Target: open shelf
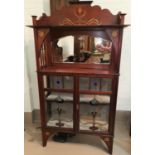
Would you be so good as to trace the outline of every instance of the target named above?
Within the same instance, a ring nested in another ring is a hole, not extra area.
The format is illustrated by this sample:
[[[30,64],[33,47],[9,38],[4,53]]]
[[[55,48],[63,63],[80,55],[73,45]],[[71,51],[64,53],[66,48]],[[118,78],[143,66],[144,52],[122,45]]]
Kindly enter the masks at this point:
[[[64,68],[50,67],[46,67],[44,68],[43,68],[37,71],[38,73],[47,74],[56,74],[71,75],[79,74],[82,75],[105,75],[105,76],[108,75],[106,76],[110,75],[108,76],[113,75],[119,75],[119,74],[111,70],[104,70],[98,69],[98,70],[96,69],[92,70],[94,69],[89,70],[91,69],[82,69],[68,68]]]
[[[64,30],[69,30],[73,29],[71,30],[77,30],[75,31],[83,29],[88,29],[88,27],[91,31],[91,27],[94,31],[97,30],[102,30],[106,28],[121,28],[130,26],[129,24],[123,25],[115,24],[117,25],[104,25],[90,26],[81,25],[77,26],[67,26],[53,25],[40,25],[34,26],[36,25],[27,25],[27,27],[36,28],[51,28],[61,30],[61,29]]]

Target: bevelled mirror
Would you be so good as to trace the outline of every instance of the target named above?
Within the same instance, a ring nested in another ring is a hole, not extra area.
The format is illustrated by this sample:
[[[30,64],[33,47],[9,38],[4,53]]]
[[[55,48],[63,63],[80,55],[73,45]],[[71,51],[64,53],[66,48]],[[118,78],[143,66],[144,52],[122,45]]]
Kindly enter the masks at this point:
[[[55,56],[54,63],[73,63],[92,64],[110,64],[111,60],[112,43],[110,40],[99,37],[96,37],[88,35],[79,35],[77,36],[68,36],[60,38],[57,40],[57,44],[54,53]]]

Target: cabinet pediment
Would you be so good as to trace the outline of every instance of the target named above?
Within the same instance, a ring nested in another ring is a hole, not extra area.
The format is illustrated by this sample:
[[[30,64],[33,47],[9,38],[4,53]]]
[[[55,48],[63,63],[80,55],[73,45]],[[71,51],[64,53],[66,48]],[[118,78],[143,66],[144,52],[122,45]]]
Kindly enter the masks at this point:
[[[89,3],[83,3],[77,2],[79,3],[71,3],[71,5],[62,7],[60,10],[54,10],[51,14],[51,16],[46,16],[48,15],[44,14],[36,21],[37,25],[44,26],[42,25],[47,25],[66,26],[72,26],[93,25],[106,25],[117,24],[121,24],[121,19],[125,14],[120,13],[120,11],[117,15],[113,15],[108,9],[101,9],[101,7],[96,5],[97,6],[91,6],[91,4]]]

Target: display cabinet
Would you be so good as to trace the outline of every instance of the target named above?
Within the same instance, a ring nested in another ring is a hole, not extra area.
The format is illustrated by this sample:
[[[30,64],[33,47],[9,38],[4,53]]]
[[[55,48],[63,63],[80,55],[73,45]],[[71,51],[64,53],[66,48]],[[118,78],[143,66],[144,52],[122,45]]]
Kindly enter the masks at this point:
[[[47,141],[50,136],[57,133],[67,133],[76,135],[76,133],[97,135],[106,143],[109,153],[112,153],[114,133],[114,129],[116,108],[117,95],[119,71],[121,51],[123,28],[129,25],[124,25],[124,14],[120,12],[116,15],[114,15],[107,9],[102,9],[98,6],[91,6],[92,1],[83,1],[79,2],[70,2],[70,6],[65,6],[58,10],[54,10],[49,17],[44,13],[38,20],[36,16],[32,16],[33,21],[33,25],[29,26],[33,28],[34,32],[36,55],[36,60],[38,83],[40,102],[40,107],[41,121],[43,146],[46,146]]]

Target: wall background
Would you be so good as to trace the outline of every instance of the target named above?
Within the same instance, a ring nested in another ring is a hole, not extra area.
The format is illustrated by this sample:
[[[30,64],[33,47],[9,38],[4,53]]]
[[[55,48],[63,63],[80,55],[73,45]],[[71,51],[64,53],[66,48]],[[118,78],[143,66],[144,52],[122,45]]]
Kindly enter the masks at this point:
[[[24,53],[25,58],[24,59],[25,61],[24,66],[25,64],[24,71],[24,83],[25,87],[24,90],[24,112],[30,112],[34,109],[39,109],[39,98],[38,93],[37,78],[36,74],[35,57],[34,39],[33,34],[33,30],[29,28],[25,27],[25,25],[30,25],[32,24],[31,17],[33,15],[41,16],[44,11],[47,15],[50,15],[50,11],[49,0],[25,0],[24,11],[25,20],[24,21],[24,34],[25,32],[24,40],[24,44],[25,44],[24,48],[25,54]],[[131,31],[129,26],[128,28],[124,29],[124,33],[122,51],[121,61],[120,72],[120,78],[118,94],[117,110],[130,110],[131,108],[131,87],[130,89],[131,81],[131,77],[130,79],[131,71],[131,48],[130,44],[131,40]],[[117,14],[118,10],[124,13],[127,13],[125,22],[126,24],[130,24],[130,0],[93,0],[93,4],[91,5],[99,5],[103,8],[108,8],[113,14]]]

